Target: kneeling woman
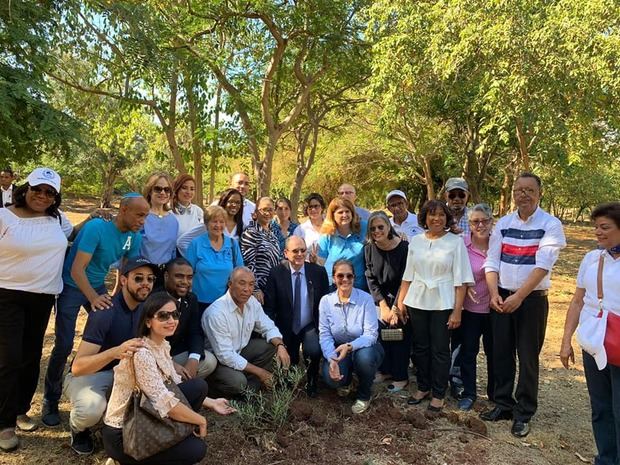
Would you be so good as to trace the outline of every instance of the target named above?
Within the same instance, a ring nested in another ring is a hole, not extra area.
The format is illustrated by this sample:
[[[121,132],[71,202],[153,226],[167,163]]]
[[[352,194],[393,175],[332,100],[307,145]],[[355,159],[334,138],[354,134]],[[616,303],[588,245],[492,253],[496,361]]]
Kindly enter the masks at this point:
[[[104,422],[103,441],[107,455],[121,464],[193,464],[201,461],[206,453],[206,445],[202,438],[206,437],[207,419],[196,412],[202,407],[209,408],[220,414],[225,415],[234,412],[225,399],[211,399],[207,397],[207,383],[202,379],[196,378],[183,382],[175,370],[170,353],[170,344],[164,339],[174,333],[178,325],[179,314],[177,302],[166,292],[152,294],[143,305],[142,313],[138,329],[138,336],[142,337],[145,345],[134,353],[127,351],[120,363],[114,370],[114,383]],[[146,395],[160,415],[178,421],[196,425],[196,432],[170,448],[159,452],[138,462],[124,452],[122,431],[125,412],[131,400],[133,391],[136,386]],[[192,408],[185,406],[165,385],[166,378],[174,381],[185,396]]]
[[[370,404],[372,385],[375,376],[384,356],[383,347],[377,342],[378,332],[377,314],[372,295],[353,287],[355,276],[352,262],[342,258],[334,263],[332,272],[336,290],[322,298],[319,305],[319,338],[322,352],[326,361],[323,365],[323,377],[328,385],[338,389],[338,394],[343,397],[348,395],[353,373],[357,374],[359,381],[356,401],[352,407],[352,413],[359,414],[367,410]]]

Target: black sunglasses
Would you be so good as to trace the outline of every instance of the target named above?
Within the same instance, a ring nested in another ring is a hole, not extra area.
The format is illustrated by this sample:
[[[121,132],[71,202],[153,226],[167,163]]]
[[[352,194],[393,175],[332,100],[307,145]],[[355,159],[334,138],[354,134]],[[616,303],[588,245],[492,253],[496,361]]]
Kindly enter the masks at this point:
[[[57,192],[53,189],[48,189],[38,186],[29,186],[30,191],[31,191],[37,194],[42,194],[49,199],[53,199],[57,196]]]
[[[448,198],[451,199],[453,199],[457,197],[461,199],[462,199],[466,198],[467,194],[461,191],[457,192],[451,192],[448,194]]]
[[[379,225],[375,226],[372,226],[368,229],[370,229],[370,232],[374,232],[375,230],[382,231],[385,229],[385,225]]]
[[[341,279],[339,280],[346,279],[351,280],[354,278],[354,274],[350,273],[338,273],[335,275],[336,279]]]
[[[169,194],[171,193],[171,189],[170,187],[155,186],[154,185],[153,190],[155,193],[161,193],[163,192]]]
[[[155,314],[154,317],[156,319],[160,322],[165,322],[169,320],[171,318],[174,320],[179,320],[180,316],[180,314],[177,310],[169,312],[161,311],[160,311]]]
[[[153,275],[146,276],[146,277],[138,275],[139,276],[134,276],[133,279],[136,283],[140,284],[141,283],[145,280],[149,283],[154,283],[155,281],[155,276]]]

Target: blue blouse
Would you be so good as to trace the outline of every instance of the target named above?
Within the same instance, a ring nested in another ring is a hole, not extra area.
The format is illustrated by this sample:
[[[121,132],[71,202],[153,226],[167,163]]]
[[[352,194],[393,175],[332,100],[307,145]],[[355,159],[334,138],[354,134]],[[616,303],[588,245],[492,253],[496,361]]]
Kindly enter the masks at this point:
[[[287,236],[285,237],[278,222],[276,218],[275,218],[270,222],[269,226],[271,230],[274,234],[278,240],[280,247],[280,254],[281,258],[284,258],[285,242],[288,236],[291,236],[295,230],[297,228],[298,224],[291,221],[289,222],[289,226],[287,229]]]
[[[326,260],[324,265],[329,276],[330,284],[332,283],[332,269],[334,262],[340,259],[349,259],[353,264],[355,276],[354,286],[359,289],[368,290],[367,281],[365,275],[364,240],[366,234],[367,222],[361,221],[361,228],[359,233],[351,233],[345,237],[341,235],[337,232],[332,235],[328,235],[322,234],[318,242],[318,248],[317,255]]]
[[[146,219],[142,230],[141,255],[152,263],[158,265],[165,264],[172,259],[176,257],[176,246],[179,224],[174,214],[170,213],[160,218],[159,216],[153,213],[149,213]]]

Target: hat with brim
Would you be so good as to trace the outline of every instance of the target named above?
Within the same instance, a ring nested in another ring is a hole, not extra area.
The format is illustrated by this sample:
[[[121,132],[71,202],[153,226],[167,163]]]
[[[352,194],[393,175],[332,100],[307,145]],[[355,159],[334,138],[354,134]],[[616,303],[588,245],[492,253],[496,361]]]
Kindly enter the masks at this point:
[[[458,189],[462,190],[466,192],[469,192],[468,184],[466,180],[463,178],[449,178],[446,183],[445,186],[445,190],[446,192],[450,192],[452,190]]]
[[[50,168],[44,167],[40,167],[32,171],[28,176],[26,180],[30,186],[36,186],[44,184],[48,185],[52,187],[59,193],[61,188],[61,179],[58,173]]]
[[[143,257],[137,257],[139,258],[128,259],[125,263],[121,270],[121,274],[126,276],[130,272],[138,268],[145,266],[151,268],[154,273],[157,273],[158,269],[158,266],[152,263],[147,259]]]
[[[393,190],[389,192],[386,197],[386,203],[389,202],[390,199],[395,196],[401,197],[406,200],[407,200],[407,198],[404,192],[400,190]]]

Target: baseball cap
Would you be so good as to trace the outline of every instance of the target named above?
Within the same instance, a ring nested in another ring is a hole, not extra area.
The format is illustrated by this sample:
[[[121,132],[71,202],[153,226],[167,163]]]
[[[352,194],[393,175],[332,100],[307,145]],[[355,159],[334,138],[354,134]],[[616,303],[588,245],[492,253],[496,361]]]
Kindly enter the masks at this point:
[[[455,189],[459,189],[465,191],[465,192],[469,192],[468,185],[467,181],[465,179],[461,178],[449,178],[446,183],[445,186],[445,191],[448,192]]]
[[[143,257],[136,257],[138,258],[129,259],[127,260],[121,270],[121,274],[126,275],[130,272],[140,267],[146,266],[150,267],[155,274],[158,270],[158,266],[152,263],[147,259]]]
[[[37,186],[42,184],[46,184],[51,186],[58,192],[60,192],[61,186],[61,178],[57,172],[50,168],[45,167],[41,167],[33,170],[28,176],[26,180],[30,186]]]
[[[386,197],[386,203],[389,202],[390,198],[397,196],[401,197],[406,200],[407,200],[407,198],[404,192],[400,190],[393,190],[389,192]]]

